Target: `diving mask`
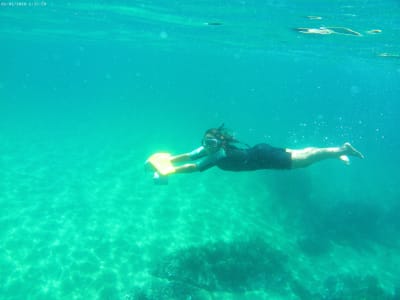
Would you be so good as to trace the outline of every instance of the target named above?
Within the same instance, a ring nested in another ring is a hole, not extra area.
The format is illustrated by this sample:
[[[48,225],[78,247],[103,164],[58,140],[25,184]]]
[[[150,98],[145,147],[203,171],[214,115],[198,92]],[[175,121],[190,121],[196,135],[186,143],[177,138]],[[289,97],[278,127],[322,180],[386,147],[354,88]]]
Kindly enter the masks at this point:
[[[202,145],[207,148],[216,148],[220,146],[221,142],[219,139],[215,138],[211,138],[207,137],[209,138],[204,138],[202,142]]]

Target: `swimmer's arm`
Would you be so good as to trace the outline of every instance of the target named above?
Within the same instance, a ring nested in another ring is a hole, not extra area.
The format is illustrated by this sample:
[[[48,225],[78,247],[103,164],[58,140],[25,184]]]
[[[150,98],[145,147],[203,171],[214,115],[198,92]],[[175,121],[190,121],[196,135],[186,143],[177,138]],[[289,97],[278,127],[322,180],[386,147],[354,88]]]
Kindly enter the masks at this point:
[[[206,155],[204,148],[205,147],[200,147],[188,153],[181,154],[174,156],[171,157],[170,160],[172,163],[179,162],[183,162],[188,161],[195,160]]]
[[[187,163],[189,164],[180,165],[182,166],[175,167],[175,173],[190,173],[199,171],[198,166],[194,163]]]
[[[201,172],[206,170],[216,165],[218,160],[227,156],[223,149],[220,149],[219,151],[212,154],[207,155],[207,156],[200,159],[194,163],[189,163],[179,166],[175,167],[175,173],[186,173],[197,172],[197,171]],[[190,158],[193,160],[193,157]]]
[[[180,162],[189,161],[190,159],[190,153],[184,153],[182,154],[176,155],[171,157],[170,160],[172,162]]]

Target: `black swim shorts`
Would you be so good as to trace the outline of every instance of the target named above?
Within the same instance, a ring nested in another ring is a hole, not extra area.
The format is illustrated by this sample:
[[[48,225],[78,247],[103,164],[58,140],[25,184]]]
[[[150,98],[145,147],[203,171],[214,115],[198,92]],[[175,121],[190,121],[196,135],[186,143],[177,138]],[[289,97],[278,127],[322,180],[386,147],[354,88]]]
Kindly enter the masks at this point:
[[[227,154],[225,158],[221,159],[216,163],[218,167],[225,170],[238,171],[250,170],[271,169],[290,169],[292,166],[291,154],[283,148],[274,147],[268,144],[262,143],[263,144],[258,144],[250,148],[242,149],[237,149],[227,150]]]

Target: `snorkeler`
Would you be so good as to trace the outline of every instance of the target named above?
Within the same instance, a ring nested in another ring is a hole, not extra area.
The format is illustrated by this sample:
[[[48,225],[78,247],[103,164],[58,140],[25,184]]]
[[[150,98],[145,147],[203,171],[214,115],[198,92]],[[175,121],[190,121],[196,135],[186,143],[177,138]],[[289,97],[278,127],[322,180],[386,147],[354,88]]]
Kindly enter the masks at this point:
[[[263,143],[258,144],[254,146],[250,146],[235,139],[233,135],[222,125],[220,127],[208,129],[205,133],[202,140],[202,145],[198,148],[188,153],[172,156],[166,153],[158,153],[149,158],[148,163],[150,163],[155,171],[154,178],[156,179],[164,177],[174,173],[188,173],[198,171],[204,171],[214,166],[224,170],[235,171],[247,171],[265,169],[293,169],[306,167],[320,161],[333,158],[339,159],[348,165],[350,161],[349,156],[364,158],[364,156],[349,143],[345,142],[342,146],[336,147],[322,148],[310,147],[296,150],[276,147]]]

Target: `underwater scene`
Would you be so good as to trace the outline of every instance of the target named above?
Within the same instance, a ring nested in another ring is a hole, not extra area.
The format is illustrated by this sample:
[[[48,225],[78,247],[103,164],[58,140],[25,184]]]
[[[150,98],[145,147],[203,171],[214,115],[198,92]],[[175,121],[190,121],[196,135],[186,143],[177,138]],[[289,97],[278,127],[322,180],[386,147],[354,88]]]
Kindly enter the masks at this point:
[[[285,299],[318,300],[400,299],[400,154],[400,2],[396,0],[282,0],[162,1],[158,0],[118,1],[0,1],[0,299],[234,300]],[[146,160],[155,153],[174,155],[189,153],[203,145],[205,131],[223,125],[243,146],[264,143],[277,147],[307,151],[320,147],[338,151],[348,142],[364,155],[326,159],[306,167],[234,172],[215,166],[204,171],[180,174],[174,169],[164,176],[169,181],[159,182]]]

